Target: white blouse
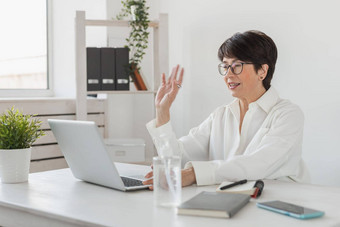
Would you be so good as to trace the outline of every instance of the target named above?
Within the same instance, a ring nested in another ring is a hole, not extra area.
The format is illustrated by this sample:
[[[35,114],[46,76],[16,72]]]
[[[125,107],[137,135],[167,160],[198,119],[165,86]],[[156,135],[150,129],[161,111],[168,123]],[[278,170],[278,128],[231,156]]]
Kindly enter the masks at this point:
[[[301,157],[304,120],[304,116],[299,107],[286,100],[280,99],[275,89],[271,88],[256,101],[249,104],[249,108],[244,117],[240,134],[239,130],[240,120],[240,113],[239,100],[237,99],[228,105],[217,108],[210,116],[197,127],[191,129],[188,135],[177,139],[170,122],[157,128],[155,126],[155,119],[148,123],[147,128],[153,139],[159,155],[181,155],[183,164],[187,168],[193,166],[196,177],[197,185],[205,185],[218,184],[225,180],[232,181],[246,179],[250,180],[265,179],[287,179],[299,182],[309,182],[309,176]],[[165,137],[171,148],[161,152],[161,147]]]

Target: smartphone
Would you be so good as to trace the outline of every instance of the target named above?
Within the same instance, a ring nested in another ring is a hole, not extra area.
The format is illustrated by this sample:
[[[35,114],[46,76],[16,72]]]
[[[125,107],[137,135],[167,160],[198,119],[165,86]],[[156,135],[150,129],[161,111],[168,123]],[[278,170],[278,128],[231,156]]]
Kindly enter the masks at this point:
[[[256,205],[261,208],[276,212],[282,214],[296,218],[301,219],[307,219],[320,217],[324,215],[323,211],[316,210],[292,204],[280,201],[276,200],[278,201],[273,201],[258,203]]]

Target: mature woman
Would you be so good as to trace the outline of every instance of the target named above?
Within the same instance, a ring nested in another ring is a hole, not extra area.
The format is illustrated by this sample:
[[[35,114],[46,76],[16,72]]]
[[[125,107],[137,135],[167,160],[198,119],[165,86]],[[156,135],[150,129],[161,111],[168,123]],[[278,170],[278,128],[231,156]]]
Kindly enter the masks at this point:
[[[304,117],[300,108],[287,100],[281,99],[271,84],[277,58],[277,48],[272,39],[262,32],[258,31],[248,31],[243,33],[236,33],[222,44],[218,51],[218,56],[221,62],[218,66],[219,72],[235,100],[228,105],[219,107],[204,121],[197,127],[190,130],[187,136],[177,139],[172,129],[169,110],[181,86],[184,72],[182,68],[178,77],[179,66],[175,67],[167,81],[162,73],[162,84],[158,91],[155,102],[156,108],[156,119],[148,123],[147,127],[159,152],[161,139],[168,138],[173,153],[168,155],[180,155],[185,166],[182,172],[182,187],[194,184],[201,185],[218,184],[225,180],[232,181],[244,179],[252,180],[263,179],[280,179],[301,182],[309,181],[308,172],[301,159]],[[144,182],[146,184],[152,183],[152,179]],[[152,177],[152,171],[145,176]]]

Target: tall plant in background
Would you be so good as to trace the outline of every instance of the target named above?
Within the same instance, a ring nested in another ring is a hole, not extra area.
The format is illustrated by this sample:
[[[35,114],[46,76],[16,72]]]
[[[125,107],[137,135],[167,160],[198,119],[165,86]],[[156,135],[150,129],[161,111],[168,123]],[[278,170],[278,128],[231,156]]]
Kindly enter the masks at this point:
[[[131,30],[128,38],[126,38],[127,43],[128,43],[126,47],[130,50],[130,57],[129,61],[130,65],[130,75],[132,75],[137,68],[138,72],[140,69],[140,64],[145,54],[145,50],[148,46],[148,39],[149,35],[148,28],[150,20],[149,19],[149,15],[148,11],[149,7],[146,6],[146,0],[127,0],[120,2],[124,5],[121,11],[116,17],[116,19],[121,20],[125,18],[129,18],[129,26]]]

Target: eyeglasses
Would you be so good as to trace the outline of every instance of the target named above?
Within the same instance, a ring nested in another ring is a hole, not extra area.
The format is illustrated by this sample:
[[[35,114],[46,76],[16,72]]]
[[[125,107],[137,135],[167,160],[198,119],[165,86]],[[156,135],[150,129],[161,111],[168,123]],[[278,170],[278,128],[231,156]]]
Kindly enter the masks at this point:
[[[234,75],[238,75],[242,72],[244,63],[245,64],[254,64],[252,63],[236,62],[231,65],[228,65],[224,63],[220,63],[218,66],[218,70],[221,75],[223,76],[227,75],[230,67],[231,71]]]

